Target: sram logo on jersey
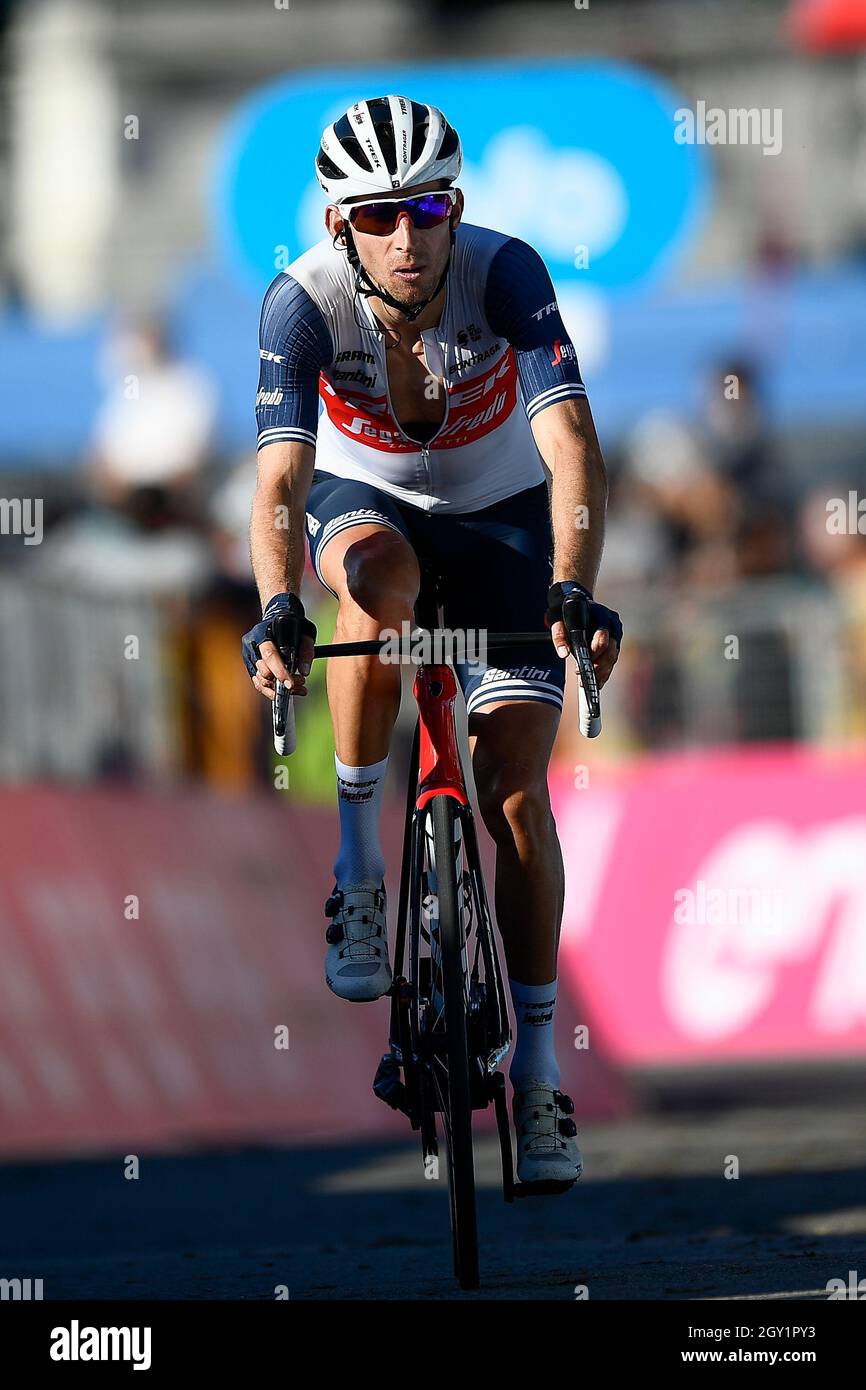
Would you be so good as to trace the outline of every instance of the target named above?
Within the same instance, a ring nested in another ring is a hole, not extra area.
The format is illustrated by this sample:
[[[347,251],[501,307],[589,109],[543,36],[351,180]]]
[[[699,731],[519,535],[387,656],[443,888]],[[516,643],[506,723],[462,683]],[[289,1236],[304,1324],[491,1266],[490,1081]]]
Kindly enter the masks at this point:
[[[372,388],[376,383],[378,374],[365,372],[362,367],[357,367],[353,370],[340,370],[335,366],[332,370],[332,374],[335,381],[346,382],[354,382]],[[376,359],[373,354],[362,350],[341,350],[334,359],[335,363],[360,362],[375,365]]]
[[[336,356],[334,360],[338,363],[351,361],[355,362],[357,361],[375,365],[376,359],[374,355],[365,351],[356,349],[340,351]]]

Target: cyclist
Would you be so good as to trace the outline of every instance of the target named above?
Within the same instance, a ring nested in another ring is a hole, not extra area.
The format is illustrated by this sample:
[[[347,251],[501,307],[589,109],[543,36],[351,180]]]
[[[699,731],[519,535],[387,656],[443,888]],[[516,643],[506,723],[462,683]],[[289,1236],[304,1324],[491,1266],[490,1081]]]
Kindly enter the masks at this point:
[[[461,143],[438,108],[392,95],[357,102],[323,132],[315,172],[328,200],[325,237],[273,280],[262,305],[257,405],[259,471],[251,522],[251,554],[264,617],[244,638],[244,658],[256,689],[272,700],[277,678],[303,698],[316,634],[300,603],[305,524],[315,574],[340,603],[334,641],[373,639],[411,619],[419,584],[419,557],[436,556],[445,572],[444,618],[449,629],[536,631],[552,626],[549,656],[537,647],[504,653],[495,667],[478,661],[455,664],[467,706],[470,748],[480,812],[496,848],[495,902],[516,1018],[516,1044],[510,1070],[521,1182],[575,1180],[582,1172],[571,1098],[561,1091],[553,1032],[565,873],[547,788],[547,769],[562,708],[568,636],[561,620],[563,596],[577,588],[590,600],[592,659],[600,687],[612,672],[623,630],[617,615],[592,599],[604,534],[607,478],[575,352],[562,321],[549,275],[536,250],[516,238],[462,221]],[[400,667],[371,656],[330,663],[326,682],[333,725],[341,836],[327,930],[326,980],[336,995],[355,1002],[377,999],[391,987],[379,812],[401,689]],[[298,672],[287,671],[271,638],[272,619],[294,614],[300,649]],[[552,475],[550,498],[542,459]]]

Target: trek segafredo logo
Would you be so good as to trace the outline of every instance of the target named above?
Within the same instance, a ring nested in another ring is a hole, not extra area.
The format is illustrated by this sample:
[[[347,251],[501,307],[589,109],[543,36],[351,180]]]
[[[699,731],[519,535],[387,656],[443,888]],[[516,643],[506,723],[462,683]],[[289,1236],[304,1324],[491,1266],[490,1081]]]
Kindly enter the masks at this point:
[[[57,1361],[131,1361],[135,1371],[149,1369],[151,1365],[151,1341],[152,1329],[148,1327],[110,1327],[80,1326],[78,1319],[73,1319],[69,1327],[57,1326],[51,1330],[50,1358]]]

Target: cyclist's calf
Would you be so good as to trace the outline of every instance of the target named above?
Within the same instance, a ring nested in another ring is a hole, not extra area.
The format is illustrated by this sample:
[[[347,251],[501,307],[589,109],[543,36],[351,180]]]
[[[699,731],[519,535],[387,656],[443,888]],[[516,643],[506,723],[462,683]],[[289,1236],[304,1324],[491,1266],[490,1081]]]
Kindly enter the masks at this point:
[[[554,828],[546,779],[525,768],[487,767],[474,769],[480,814],[491,837],[498,845],[515,844],[522,858],[542,857],[548,850],[550,836]]]

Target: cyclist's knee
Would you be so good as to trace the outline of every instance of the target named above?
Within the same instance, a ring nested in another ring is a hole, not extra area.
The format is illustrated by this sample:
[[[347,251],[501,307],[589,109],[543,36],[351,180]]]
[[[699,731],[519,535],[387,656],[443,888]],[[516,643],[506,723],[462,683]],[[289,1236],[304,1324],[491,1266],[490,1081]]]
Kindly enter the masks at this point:
[[[377,618],[410,616],[417,596],[420,578],[417,558],[410,545],[399,533],[381,528],[371,532],[349,544],[344,554],[338,583],[334,585],[342,606],[348,603]]]

